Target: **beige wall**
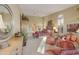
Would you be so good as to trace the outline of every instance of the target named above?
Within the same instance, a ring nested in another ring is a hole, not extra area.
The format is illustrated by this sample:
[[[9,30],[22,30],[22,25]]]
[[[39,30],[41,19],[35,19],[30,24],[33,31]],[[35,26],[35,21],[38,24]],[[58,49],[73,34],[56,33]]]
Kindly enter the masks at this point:
[[[57,12],[53,14],[50,14],[50,15],[46,16],[44,18],[46,21],[45,21],[45,24],[47,21],[50,20],[50,19],[53,20],[53,22],[55,23],[55,26],[57,26],[57,16],[61,14],[64,15],[64,21],[65,23],[64,23],[65,25],[70,23],[79,23],[79,10],[76,9],[79,8],[79,5],[76,5],[77,6],[72,7],[59,12]],[[53,13],[51,12],[51,13]],[[45,25],[46,25],[46,24]]]
[[[30,16],[26,16],[29,18],[29,22],[30,26],[27,24],[29,27],[33,24],[36,24],[37,26],[41,25],[39,26],[43,27],[43,23],[44,23],[44,26],[48,26],[47,25],[48,20],[53,20],[53,22],[57,28],[57,19],[58,15],[62,14],[64,17],[64,23],[65,25],[71,23],[79,23],[79,10],[76,9],[79,8],[79,5],[75,5],[77,6],[74,6],[70,8],[57,12],[44,17],[40,17]],[[28,31],[31,31],[31,27],[30,30]],[[52,13],[52,12],[51,11],[51,13]],[[43,22],[43,21],[44,21],[45,22]]]
[[[28,32],[32,32],[33,30],[36,31],[38,30],[38,26],[40,26],[42,30],[43,22],[43,21],[41,17],[31,16],[26,16],[29,18],[29,22],[25,21],[27,22],[24,21],[22,24],[24,25],[22,26],[27,28],[25,28]],[[33,24],[34,26],[34,23],[36,26],[35,30]]]
[[[70,23],[75,23],[73,22],[78,23],[79,22],[78,17],[79,19],[79,11],[77,9],[79,6],[79,5],[76,5],[76,6],[69,8],[59,12],[54,13],[44,17],[44,20],[42,17],[28,16],[27,16],[29,19],[29,23],[30,25],[35,24],[37,24],[37,26],[40,26],[38,25],[43,26],[43,19],[44,21],[44,26],[48,25],[47,24],[48,19],[49,20],[53,20],[53,22],[55,25],[56,27],[57,25],[57,16],[61,14],[64,15],[65,23],[65,24]],[[20,13],[18,8],[17,5],[8,5],[10,6],[12,10],[14,15],[13,14],[14,18],[13,17],[14,20],[14,30],[15,32],[20,31]],[[51,11],[51,13],[52,13],[52,12]],[[27,23],[27,25],[28,25],[28,24]]]
[[[29,17],[29,21],[30,25],[36,24],[37,27],[40,26],[42,27],[43,25],[43,21],[41,17],[29,16],[28,19]]]

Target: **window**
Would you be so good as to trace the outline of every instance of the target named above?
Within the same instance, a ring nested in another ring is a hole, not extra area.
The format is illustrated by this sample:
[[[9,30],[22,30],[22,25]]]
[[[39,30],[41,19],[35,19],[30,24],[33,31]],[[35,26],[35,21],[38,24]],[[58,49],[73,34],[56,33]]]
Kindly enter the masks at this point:
[[[59,33],[63,33],[63,29],[64,21],[64,16],[62,15],[58,15],[57,22],[58,20],[58,31]]]
[[[58,20],[58,26],[64,25],[64,16],[62,15],[58,15],[57,22]]]

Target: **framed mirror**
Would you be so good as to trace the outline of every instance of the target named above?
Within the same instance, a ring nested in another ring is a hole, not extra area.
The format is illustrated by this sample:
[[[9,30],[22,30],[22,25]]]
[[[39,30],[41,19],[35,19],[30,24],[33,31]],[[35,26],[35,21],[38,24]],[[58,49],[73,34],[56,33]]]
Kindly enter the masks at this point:
[[[13,27],[12,20],[12,12],[8,5],[4,4],[0,4],[0,43],[3,41],[9,40],[7,38],[11,35],[12,31],[12,25]]]

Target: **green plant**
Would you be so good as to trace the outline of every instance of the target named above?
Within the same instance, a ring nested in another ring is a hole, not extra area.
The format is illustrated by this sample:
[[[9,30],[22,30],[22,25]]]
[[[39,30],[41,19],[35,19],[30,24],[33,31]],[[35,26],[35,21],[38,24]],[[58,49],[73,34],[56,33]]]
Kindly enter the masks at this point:
[[[21,34],[24,38],[25,40],[27,36],[27,32],[23,31],[22,30]]]
[[[22,30],[21,34],[23,37],[23,46],[26,46],[27,38],[27,32],[23,31]]]

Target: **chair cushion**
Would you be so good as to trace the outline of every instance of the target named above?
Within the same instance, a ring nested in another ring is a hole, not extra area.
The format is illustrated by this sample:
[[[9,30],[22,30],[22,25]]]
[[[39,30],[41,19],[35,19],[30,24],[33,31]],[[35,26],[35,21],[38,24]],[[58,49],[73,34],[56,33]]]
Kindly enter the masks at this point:
[[[56,49],[52,50],[47,50],[48,54],[52,54],[57,55],[61,54],[62,50],[60,49]]]
[[[54,38],[50,37],[47,37],[46,44],[54,45],[55,43],[55,42]]]
[[[62,41],[58,43],[58,46],[65,49],[74,49],[75,48],[71,41]]]

